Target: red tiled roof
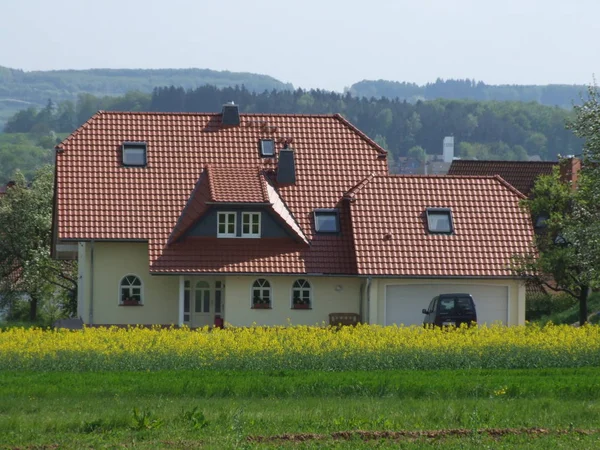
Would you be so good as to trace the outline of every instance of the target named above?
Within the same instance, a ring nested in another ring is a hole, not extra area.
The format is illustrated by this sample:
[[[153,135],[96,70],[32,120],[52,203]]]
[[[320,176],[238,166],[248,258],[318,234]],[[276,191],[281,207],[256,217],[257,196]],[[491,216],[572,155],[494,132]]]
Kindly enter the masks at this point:
[[[199,180],[190,197],[167,243],[172,244],[182,236],[199,219],[207,212],[213,203],[239,203],[268,205],[268,209],[281,219],[285,227],[306,244],[308,244],[308,239],[301,229],[291,213],[287,208],[274,187],[270,184],[265,173],[260,169],[244,166],[238,167],[234,165],[226,168],[206,167],[200,176]],[[230,181],[235,178],[235,183]]]
[[[447,276],[480,277],[511,276],[511,272],[507,269],[512,255],[529,253],[534,234],[530,217],[519,207],[519,201],[525,197],[499,177],[408,176],[374,176],[350,192],[352,224],[356,249],[358,273],[368,275],[419,276],[442,277]],[[436,207],[451,207],[455,231],[453,235],[429,234],[426,227],[425,209]]]
[[[468,160],[454,160],[449,168],[448,175],[485,176],[490,176],[499,175],[505,180],[525,195],[528,196],[537,178],[541,175],[548,175],[552,173],[553,167],[558,165],[558,162],[531,161],[490,161]]]
[[[268,200],[264,184],[263,176],[259,167],[245,166],[238,166],[232,164],[224,166],[211,166],[207,168],[212,201],[218,202],[259,203],[267,202]]]
[[[57,176],[58,240],[140,240],[149,242],[150,272],[218,272],[325,273],[348,274],[356,273],[356,263],[347,208],[341,207],[342,235],[314,235],[312,224],[312,211],[317,208],[340,207],[343,194],[369,173],[387,174],[386,152],[338,115],[325,116],[241,114],[241,125],[236,127],[220,127],[220,114],[133,113],[99,112],[57,147]],[[205,200],[212,197],[224,201],[262,201],[266,198],[280,217],[295,234],[306,237],[311,246],[293,240],[184,238],[176,242],[177,237],[204,213]],[[275,168],[273,160],[259,157],[258,140],[276,139],[278,149],[291,137],[296,159],[296,184],[275,188],[267,182],[260,182],[259,169],[265,172]],[[142,141],[147,143],[147,167],[121,167],[120,148],[124,141]],[[207,165],[209,174],[205,180],[200,176]]]

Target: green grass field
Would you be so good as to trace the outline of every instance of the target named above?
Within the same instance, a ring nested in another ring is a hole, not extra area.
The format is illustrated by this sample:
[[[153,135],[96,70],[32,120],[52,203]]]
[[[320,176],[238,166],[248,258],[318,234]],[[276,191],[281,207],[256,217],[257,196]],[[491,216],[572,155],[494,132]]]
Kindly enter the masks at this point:
[[[197,448],[420,448],[427,446],[450,448],[600,448],[600,368],[579,369],[414,371],[328,372],[249,372],[183,371],[84,373],[61,372],[0,372],[0,448]]]

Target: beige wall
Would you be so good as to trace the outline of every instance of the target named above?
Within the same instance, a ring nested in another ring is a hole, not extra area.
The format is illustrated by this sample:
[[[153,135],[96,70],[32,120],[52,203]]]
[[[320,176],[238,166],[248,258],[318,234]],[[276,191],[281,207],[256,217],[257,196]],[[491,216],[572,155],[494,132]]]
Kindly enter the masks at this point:
[[[385,325],[385,294],[387,285],[430,284],[442,284],[446,285],[450,284],[458,286],[481,285],[488,285],[507,286],[509,290],[509,321],[508,325],[524,325],[525,321],[525,284],[519,280],[501,279],[467,279],[463,280],[441,279],[403,279],[382,278],[378,279],[372,279],[370,290],[370,303],[364,307],[368,308],[369,314],[365,319],[374,324]]]
[[[78,314],[86,324],[177,324],[178,317],[179,276],[153,276],[149,274],[147,243],[116,243],[96,242],[92,243],[79,243],[79,281]],[[321,277],[302,276],[310,282],[313,290],[313,308],[309,310],[291,310],[291,286],[298,276],[266,276],[272,287],[273,308],[269,310],[251,310],[251,285],[259,276],[227,276],[222,277],[185,277],[193,282],[203,278],[212,281],[219,279],[225,281],[225,321],[236,326],[248,326],[254,323],[262,325],[285,325],[289,322],[293,324],[313,325],[328,321],[328,314],[332,312],[359,313],[361,278]],[[143,282],[143,306],[119,306],[119,285],[122,278],[130,274],[138,276]],[[93,322],[90,322],[90,304],[93,308]],[[93,252],[93,281],[91,274]],[[93,305],[91,293],[93,283]]]
[[[115,243],[95,242],[92,250],[92,243],[79,243],[79,273],[78,314],[86,324],[90,323],[90,308],[92,308],[94,324],[177,324],[178,318],[179,276],[153,276],[149,274],[148,257],[148,246],[144,243]],[[313,304],[310,310],[291,310],[291,290],[293,282],[301,276],[266,276],[272,287],[273,308],[269,310],[251,309],[251,285],[259,276],[240,276],[217,277],[225,283],[225,321],[233,326],[249,326],[255,323],[261,325],[284,325],[288,323],[300,325],[315,325],[328,321],[328,314],[333,312],[360,313],[361,291],[366,286],[366,279],[355,277],[334,277],[302,276],[310,281],[313,291]],[[525,324],[525,285],[517,280],[458,280],[440,279],[425,281],[432,284],[479,285],[501,285],[509,287],[509,325]],[[370,303],[363,294],[362,320],[375,324],[385,324],[385,286],[391,284],[424,284],[424,279],[381,279],[373,278],[370,287]],[[130,273],[142,278],[144,306],[119,306],[119,284],[122,278]],[[91,265],[93,252],[94,272],[92,280]],[[201,277],[185,277],[192,281]],[[91,295],[93,283],[93,305]]]
[[[251,286],[258,276],[229,276],[225,278],[226,287],[225,318],[226,322],[235,326],[249,326],[255,323],[261,325],[285,325],[289,322],[295,325],[313,325],[327,323],[329,313],[360,313],[360,288],[364,280],[357,278],[307,276],[264,276],[271,284],[273,301],[271,310],[251,309]],[[311,283],[313,299],[312,310],[291,310],[291,290],[293,282],[299,278],[307,279]],[[341,286],[341,290],[336,290],[336,286]]]
[[[178,276],[153,276],[149,274],[148,253],[148,246],[144,243],[116,243],[94,242],[93,247],[93,281],[91,271],[92,244],[86,242],[83,246],[84,254],[80,257],[87,261],[87,267],[80,271],[80,283],[83,287],[83,314],[79,314],[85,323],[90,323],[89,308],[93,307],[93,324],[176,324],[178,319]],[[119,306],[119,287],[121,279],[130,274],[138,276],[142,281],[143,306]],[[90,293],[93,282],[93,302]]]

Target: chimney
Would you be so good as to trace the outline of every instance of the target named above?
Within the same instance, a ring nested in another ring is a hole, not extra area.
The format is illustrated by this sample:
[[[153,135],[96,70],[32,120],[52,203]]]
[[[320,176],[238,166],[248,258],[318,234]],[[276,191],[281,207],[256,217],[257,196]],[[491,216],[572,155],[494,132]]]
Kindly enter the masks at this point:
[[[564,158],[560,159],[559,163],[560,173],[560,178],[562,182],[570,183],[572,188],[575,189],[577,184],[578,174],[581,168],[581,160],[571,155]]]
[[[454,158],[454,137],[452,136],[448,136],[443,139],[443,161],[446,163],[452,163],[452,162]]]
[[[278,159],[277,178],[277,184],[295,184],[296,181],[295,164],[294,150],[290,148],[284,148],[279,151]]]
[[[222,110],[222,120],[221,124],[224,126],[239,126],[240,122],[239,109],[237,105],[233,102],[223,105]]]

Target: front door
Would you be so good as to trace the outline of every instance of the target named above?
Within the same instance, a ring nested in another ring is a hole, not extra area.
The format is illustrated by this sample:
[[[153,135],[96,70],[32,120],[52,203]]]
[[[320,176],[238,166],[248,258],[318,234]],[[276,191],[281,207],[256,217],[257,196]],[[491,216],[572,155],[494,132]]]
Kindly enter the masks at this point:
[[[193,279],[189,280],[185,280],[184,303],[184,324],[193,328],[216,325],[216,318],[224,319],[224,293],[225,283],[219,280],[215,281],[208,279],[196,280]]]
[[[192,308],[192,326],[197,327],[212,326],[214,323],[214,307],[212,299],[210,284],[206,281],[197,281],[194,286]]]

